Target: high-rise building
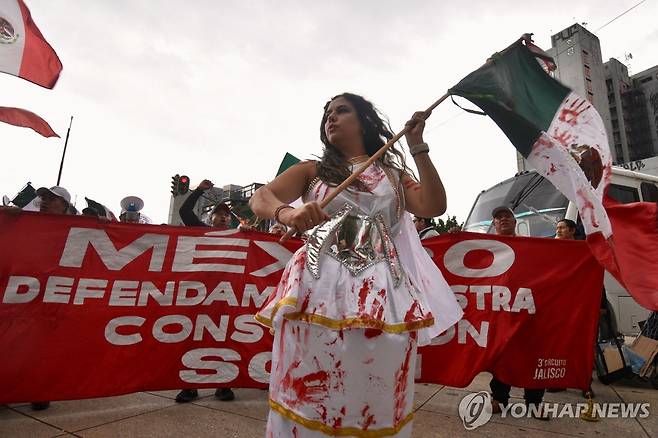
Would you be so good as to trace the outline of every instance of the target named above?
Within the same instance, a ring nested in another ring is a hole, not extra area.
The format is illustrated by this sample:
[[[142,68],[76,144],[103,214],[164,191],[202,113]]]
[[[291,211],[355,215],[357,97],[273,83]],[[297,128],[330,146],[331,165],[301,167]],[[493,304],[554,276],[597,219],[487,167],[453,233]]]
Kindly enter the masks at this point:
[[[627,66],[612,57],[605,65],[606,73],[606,84],[612,124],[612,135],[610,139],[610,148],[614,149],[617,164],[630,163],[658,156],[658,65],[629,77]]]
[[[552,47],[547,52],[554,58],[557,68],[554,73],[555,78],[591,102],[602,118],[608,135],[612,132],[610,115],[605,82],[605,69],[602,61],[601,48],[598,37],[579,24],[575,24],[551,36]]]
[[[645,96],[646,108],[648,123],[650,131],[652,145],[653,151],[652,156],[658,156],[658,65],[657,65],[632,76],[634,84]]]

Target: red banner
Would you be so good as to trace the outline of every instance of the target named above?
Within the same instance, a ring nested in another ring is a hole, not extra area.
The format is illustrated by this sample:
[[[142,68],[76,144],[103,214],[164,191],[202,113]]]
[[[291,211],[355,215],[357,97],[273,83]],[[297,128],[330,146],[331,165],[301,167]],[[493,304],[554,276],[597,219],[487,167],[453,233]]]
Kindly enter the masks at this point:
[[[462,320],[433,341],[433,345],[419,349],[421,366],[420,381],[437,382],[451,386],[466,387],[480,371],[490,371],[505,383],[526,388],[564,387],[587,389],[591,380],[596,334],[604,273],[584,242],[540,238],[512,237],[460,233],[455,235],[446,235],[423,242],[456,295],[465,313]]]
[[[165,226],[102,223],[87,217],[55,216],[25,212],[15,216],[0,212],[0,348],[4,353],[0,375],[0,403],[40,400],[57,400],[116,395],[138,391],[199,387],[265,387],[268,381],[271,339],[269,332],[253,320],[253,315],[275,288],[284,266],[301,241],[279,244],[275,235]],[[587,387],[592,367],[592,355],[603,273],[583,242],[558,242],[548,239],[510,238],[464,233],[432,239],[426,244],[465,308],[465,319],[434,341],[441,344],[422,348],[420,381],[466,386],[481,370],[493,370],[504,382],[525,387]]]

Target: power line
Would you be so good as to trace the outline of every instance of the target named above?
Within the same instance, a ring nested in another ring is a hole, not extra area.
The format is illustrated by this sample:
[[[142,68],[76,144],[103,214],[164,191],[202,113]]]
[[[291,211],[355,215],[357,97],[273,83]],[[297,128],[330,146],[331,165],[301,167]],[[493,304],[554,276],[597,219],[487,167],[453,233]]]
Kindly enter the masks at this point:
[[[642,0],[625,11],[624,11],[607,22],[592,32],[595,33],[599,31],[623,16],[643,3],[648,0]],[[439,123],[435,125],[429,126],[426,128],[426,132],[438,128],[465,114],[465,112],[460,112],[452,117]],[[564,52],[570,48],[568,46],[567,48],[556,54],[554,58],[555,63],[557,64],[557,57]]]
[[[607,26],[616,20],[640,5],[645,2],[646,2],[646,0],[642,0],[630,8],[618,15],[600,27],[595,30],[594,33],[595,33]]]
[[[428,132],[444,125],[465,114],[467,113],[463,111],[462,111],[445,120],[434,125],[430,125],[426,127],[425,132]]]

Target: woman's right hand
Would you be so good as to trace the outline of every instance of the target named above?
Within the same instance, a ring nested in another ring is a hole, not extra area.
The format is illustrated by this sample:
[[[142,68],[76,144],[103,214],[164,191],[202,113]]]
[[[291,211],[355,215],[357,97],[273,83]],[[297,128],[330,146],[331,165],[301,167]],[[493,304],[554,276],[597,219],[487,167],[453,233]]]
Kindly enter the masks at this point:
[[[298,232],[304,232],[331,218],[320,206],[317,202],[309,202],[298,208],[287,208],[282,210],[279,214],[279,221]]]

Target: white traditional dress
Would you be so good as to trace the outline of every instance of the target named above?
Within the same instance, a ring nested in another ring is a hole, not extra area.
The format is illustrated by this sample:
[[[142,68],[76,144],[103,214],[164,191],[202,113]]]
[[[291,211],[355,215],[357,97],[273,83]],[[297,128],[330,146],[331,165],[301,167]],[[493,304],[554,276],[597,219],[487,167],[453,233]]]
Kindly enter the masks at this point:
[[[417,345],[425,345],[461,318],[462,311],[448,285],[421,245],[408,213],[404,213],[404,203],[397,173],[373,164],[359,178],[370,191],[343,190],[325,209],[333,218],[311,230],[307,244],[297,251],[285,269],[277,289],[256,316],[257,320],[275,330],[270,382],[270,410],[266,436],[275,438],[337,436],[388,436],[407,437],[411,435],[416,351]],[[321,201],[334,189],[316,179],[304,196],[304,201]]]

